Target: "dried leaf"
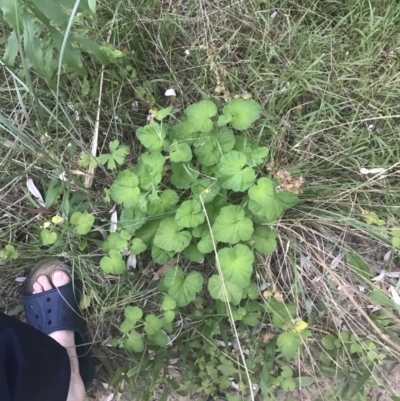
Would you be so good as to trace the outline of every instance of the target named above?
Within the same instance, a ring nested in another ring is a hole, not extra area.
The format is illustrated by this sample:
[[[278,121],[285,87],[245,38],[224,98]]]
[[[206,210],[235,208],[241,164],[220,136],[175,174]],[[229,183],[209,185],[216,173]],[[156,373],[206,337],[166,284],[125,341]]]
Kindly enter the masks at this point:
[[[169,269],[175,265],[178,259],[177,257],[172,259],[162,266],[154,275],[152,279],[152,281],[158,281],[161,277],[167,273]]]

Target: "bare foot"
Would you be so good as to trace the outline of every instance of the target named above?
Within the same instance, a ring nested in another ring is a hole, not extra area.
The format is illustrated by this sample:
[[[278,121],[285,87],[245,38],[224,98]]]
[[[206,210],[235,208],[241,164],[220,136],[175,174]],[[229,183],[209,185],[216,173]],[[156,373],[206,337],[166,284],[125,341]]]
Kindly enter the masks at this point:
[[[69,356],[71,365],[71,377],[68,397],[66,401],[83,401],[85,397],[85,390],[83,382],[79,372],[79,364],[75,344],[74,331],[64,330],[62,331],[56,331],[49,334],[49,336],[65,347]],[[43,275],[39,276],[33,286],[33,294],[44,292],[53,289],[53,288],[62,286],[70,282],[70,277],[64,272],[59,270],[54,272],[52,278],[52,284],[49,280],[47,276]]]

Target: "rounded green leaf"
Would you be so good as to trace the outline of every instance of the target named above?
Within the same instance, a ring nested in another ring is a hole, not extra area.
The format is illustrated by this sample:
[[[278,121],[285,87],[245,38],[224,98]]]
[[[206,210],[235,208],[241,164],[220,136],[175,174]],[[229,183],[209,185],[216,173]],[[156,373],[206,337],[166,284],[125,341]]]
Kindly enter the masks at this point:
[[[130,250],[132,254],[137,255],[145,251],[147,248],[146,244],[139,238],[134,238],[129,249]]]
[[[220,191],[220,187],[215,180],[207,179],[202,179],[194,184],[191,189],[192,191],[193,198],[198,199],[201,197],[204,203],[208,203],[212,201],[219,192]]]
[[[184,201],[178,209],[176,213],[175,220],[180,227],[195,227],[203,223],[205,218],[204,213],[202,209],[201,203],[197,200],[187,200],[189,201]]]
[[[208,290],[210,294],[213,299],[220,300],[224,302],[228,299],[228,301],[235,305],[239,304],[242,298],[243,289],[238,286],[234,284],[227,281],[224,282],[225,286],[225,291],[222,285],[221,278],[219,275],[214,275],[209,278],[208,283]]]
[[[218,251],[218,255],[221,269],[224,279],[234,284],[243,289],[249,285],[251,276],[253,270],[254,254],[246,245],[238,244],[231,248],[224,248]]]
[[[168,295],[165,295],[161,306],[164,311],[167,311],[172,310],[176,308],[176,301]]]
[[[55,243],[57,239],[57,234],[54,232],[49,231],[51,230],[46,229],[42,229],[40,234],[42,241],[43,245],[50,245]]]
[[[150,153],[144,152],[139,158],[137,165],[133,168],[133,172],[138,176],[141,188],[145,190],[150,190],[155,187],[161,182],[164,171],[164,166],[166,158],[159,152],[154,152]]]
[[[172,104],[171,106],[162,109],[158,111],[155,117],[156,119],[160,121],[170,115],[173,109],[173,108]]]
[[[271,254],[277,248],[277,243],[276,239],[278,234],[277,231],[270,228],[266,226],[258,226],[255,230],[249,242],[249,245],[255,248],[259,252],[265,255]]]
[[[269,153],[269,149],[266,147],[259,147],[255,149],[251,152],[250,160],[251,158],[251,165],[259,165],[265,162],[266,159]]]
[[[146,317],[145,322],[144,330],[148,335],[152,335],[154,334],[162,328],[162,321],[153,314],[151,314]]]
[[[277,345],[283,356],[288,359],[292,359],[298,355],[298,351],[301,345],[301,339],[298,333],[292,332],[287,332],[285,333],[281,333],[277,338]]]
[[[128,321],[136,323],[139,320],[143,317],[143,314],[142,309],[136,306],[127,306],[126,308],[125,306],[124,313],[125,317]]]
[[[102,243],[102,247],[101,245],[103,251],[108,252],[113,250],[117,251],[121,251],[126,248],[128,247],[128,242],[126,239],[122,238],[121,234],[119,232],[110,233],[106,240]]]
[[[108,274],[113,274],[118,275],[123,274],[126,270],[126,266],[124,260],[123,260],[121,255],[117,253],[113,253],[108,256],[103,257],[100,261],[100,266],[103,271]]]
[[[164,250],[153,244],[151,251],[151,256],[154,262],[158,264],[164,264],[171,260],[174,254],[174,252]]]
[[[199,174],[199,172],[194,167],[191,163],[172,163],[171,167],[172,173],[171,178],[171,182],[176,188],[181,189],[186,189],[190,187],[196,180]]]
[[[161,150],[163,146],[163,142],[166,136],[166,131],[165,126],[162,126],[157,123],[153,123],[145,126],[146,127],[141,127],[136,130],[136,135],[139,140],[145,148],[152,152]]]
[[[155,332],[154,335],[151,335],[150,338],[155,344],[161,347],[165,347],[168,345],[169,339],[168,341],[168,336],[163,332],[161,331]]]
[[[255,178],[255,174],[253,169],[249,167],[246,167],[247,159],[245,155],[239,152],[233,150],[221,156],[219,167],[217,175],[222,188],[231,189],[237,192],[245,191],[247,189],[254,183]]]
[[[154,244],[160,248],[170,252],[180,252],[184,250],[189,244],[191,239],[191,234],[187,231],[180,231],[181,227],[178,225],[173,217],[169,217],[162,220],[161,221],[154,238]]]
[[[215,141],[210,141],[206,140],[202,145],[195,148],[194,152],[197,157],[199,163],[204,166],[211,166],[215,164],[219,161],[221,157],[221,153]]]
[[[195,238],[200,238],[199,242],[197,243],[197,247],[200,252],[204,254],[210,253],[214,250],[214,246],[213,242],[209,228],[207,224],[202,225],[204,226],[200,226],[193,229],[192,234]]]
[[[250,127],[253,122],[257,119],[261,112],[261,107],[256,101],[252,100],[239,99],[233,99],[230,103],[225,106],[223,111],[224,115],[231,117],[230,122],[233,128],[240,130],[244,130]]]
[[[170,160],[175,163],[182,162],[189,162],[192,158],[192,154],[190,146],[185,142],[179,143],[175,141],[171,144],[170,149]]]
[[[169,189],[165,189],[161,194],[161,196],[155,193],[150,195],[148,199],[148,213],[152,216],[161,215],[176,209],[176,205],[179,199],[178,194],[174,191]]]
[[[124,333],[126,333],[133,330],[135,328],[136,322],[134,322],[130,321],[126,319],[121,323],[120,327],[120,331]]]
[[[199,251],[195,243],[190,243],[188,247],[183,251],[185,256],[191,261],[197,263],[199,263],[203,261],[204,259],[204,254]]]
[[[222,208],[212,227],[214,238],[218,241],[233,244],[237,243],[240,241],[246,241],[250,239],[253,233],[253,224],[251,220],[245,216],[245,212],[241,206],[230,205]]]
[[[128,336],[124,341],[124,348],[129,351],[137,352],[141,352],[144,350],[144,346],[143,341],[141,336],[138,332],[134,331],[131,331]]]
[[[144,225],[147,219],[147,214],[142,211],[138,208],[123,208],[120,217],[120,221],[118,222],[118,226],[126,231],[131,235],[138,229]]]
[[[90,232],[92,228],[95,218],[92,214],[90,214],[86,211],[84,212],[76,212],[71,215],[70,222],[74,225],[76,226],[76,232],[80,235],[84,235]]]
[[[175,266],[169,270],[165,276],[164,284],[168,289],[168,295],[172,297],[176,302],[178,307],[182,307],[187,305],[195,299],[197,292],[201,291],[203,284],[204,280],[201,274],[196,271],[191,271],[185,278],[183,271],[179,267]]]
[[[171,323],[174,320],[175,316],[175,312],[174,312],[171,310],[164,312],[164,318],[167,322]]]
[[[10,260],[14,260],[18,259],[19,255],[18,251],[15,249],[13,245],[9,244],[4,247],[6,258]]]
[[[118,174],[117,178],[111,186],[110,189],[110,195],[113,200],[119,204],[123,204],[126,208],[135,207],[139,199],[140,189],[138,188],[139,180],[136,174],[129,170],[125,170]]]
[[[135,234],[136,238],[140,238],[148,247],[150,247],[152,243],[152,241],[158,229],[159,225],[161,221],[160,219],[156,219],[152,218],[154,219],[149,219],[141,228],[137,230]]]
[[[189,123],[193,126],[195,130],[203,132],[207,132],[211,131],[213,127],[213,123],[211,118],[217,114],[217,106],[212,101],[204,100],[189,106],[186,110],[186,114],[188,118]]]

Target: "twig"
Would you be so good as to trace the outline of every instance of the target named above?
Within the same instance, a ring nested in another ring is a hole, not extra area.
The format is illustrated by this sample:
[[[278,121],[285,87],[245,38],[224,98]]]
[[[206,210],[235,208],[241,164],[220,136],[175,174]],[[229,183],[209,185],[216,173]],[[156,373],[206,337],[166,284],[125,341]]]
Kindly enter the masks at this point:
[[[98,136],[100,116],[101,105],[103,85],[105,67],[103,66],[102,68],[99,87],[99,96],[98,100],[96,117],[91,147],[91,155],[96,159],[98,144]],[[85,182],[84,184],[86,188],[90,188],[92,186],[94,178],[95,168],[89,166],[87,169],[87,174],[85,178]],[[113,16],[108,34],[107,41],[108,42],[110,41],[112,30],[114,24],[116,12]]]

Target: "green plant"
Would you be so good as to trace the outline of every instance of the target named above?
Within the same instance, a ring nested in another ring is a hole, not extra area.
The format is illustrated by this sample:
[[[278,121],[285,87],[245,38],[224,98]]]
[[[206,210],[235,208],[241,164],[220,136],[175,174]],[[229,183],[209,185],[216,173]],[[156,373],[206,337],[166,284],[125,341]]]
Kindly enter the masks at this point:
[[[50,0],[35,0],[31,1],[21,0],[2,0],[0,4],[0,9],[3,13],[5,20],[12,30],[7,40],[3,61],[7,66],[14,67],[18,56],[23,62],[23,67],[27,69],[32,68],[51,85],[54,72],[61,65],[65,67],[65,71],[75,73],[81,76],[86,76],[87,72],[83,64],[82,53],[89,53],[96,57],[102,64],[108,64],[123,56],[122,52],[107,44],[99,44],[87,37],[87,29],[82,26],[71,35],[69,34],[72,23],[88,21],[93,23],[95,20],[96,2],[85,0],[80,1],[68,0],[57,2]]]

